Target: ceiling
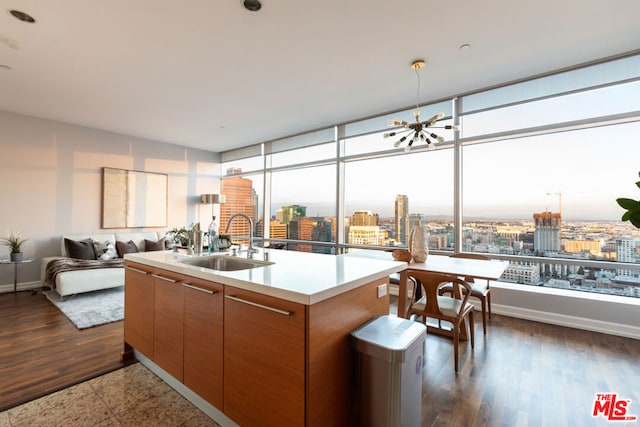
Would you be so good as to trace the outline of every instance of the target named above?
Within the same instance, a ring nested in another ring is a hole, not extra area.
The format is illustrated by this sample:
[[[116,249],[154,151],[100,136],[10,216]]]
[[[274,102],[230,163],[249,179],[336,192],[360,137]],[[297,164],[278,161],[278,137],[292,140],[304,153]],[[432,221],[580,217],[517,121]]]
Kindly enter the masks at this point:
[[[415,102],[418,81],[410,65],[414,59],[426,59],[427,67],[421,71],[420,103],[640,49],[640,2],[636,0],[401,0],[391,1],[353,0],[263,0],[260,12],[247,11],[240,0],[0,0],[0,64],[12,68],[0,67],[0,111],[13,112],[217,152],[412,106]],[[20,22],[7,12],[14,8],[34,16],[36,23]],[[463,43],[471,46],[465,50],[458,49]]]

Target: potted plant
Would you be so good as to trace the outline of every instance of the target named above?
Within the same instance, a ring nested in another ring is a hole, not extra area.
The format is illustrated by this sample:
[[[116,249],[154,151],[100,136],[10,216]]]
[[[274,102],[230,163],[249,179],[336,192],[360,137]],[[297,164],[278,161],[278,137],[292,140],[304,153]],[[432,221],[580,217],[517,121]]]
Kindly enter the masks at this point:
[[[193,225],[192,225],[188,229],[184,226],[180,228],[175,227],[167,232],[167,235],[172,236],[177,245],[185,247],[188,245],[190,232],[192,231]]]
[[[22,260],[23,256],[21,249],[21,245],[28,240],[23,238],[20,232],[9,232],[6,237],[1,238],[2,244],[8,246],[10,249],[10,260],[13,262],[17,262]]]
[[[623,208],[627,210],[622,217],[622,221],[630,221],[635,227],[640,228],[640,200],[636,200],[628,198],[619,198],[615,201]],[[636,187],[640,188],[640,181],[636,182]]]

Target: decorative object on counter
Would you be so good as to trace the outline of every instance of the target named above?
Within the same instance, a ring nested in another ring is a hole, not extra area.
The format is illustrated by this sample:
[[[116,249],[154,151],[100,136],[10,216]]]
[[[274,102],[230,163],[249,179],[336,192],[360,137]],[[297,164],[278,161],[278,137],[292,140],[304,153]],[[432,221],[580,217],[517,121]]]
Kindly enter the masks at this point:
[[[444,142],[444,138],[427,130],[428,127],[459,131],[459,125],[432,126],[438,121],[444,117],[444,113],[440,112],[425,121],[420,121],[419,99],[420,93],[420,76],[419,71],[426,66],[425,60],[416,60],[411,64],[411,68],[415,71],[418,79],[418,87],[416,97],[416,107],[414,110],[415,123],[409,123],[403,120],[395,119],[389,121],[387,125],[396,127],[400,126],[405,129],[383,134],[384,138],[394,137],[399,134],[406,134],[393,144],[395,149],[408,139],[408,143],[403,150],[410,151],[413,144],[419,141],[426,142],[428,148],[433,150],[435,140],[439,143]],[[435,139],[433,143],[429,137]]]
[[[402,249],[395,249],[391,251],[393,259],[396,261],[411,262],[412,256],[412,254],[408,251],[410,250]]]
[[[212,220],[207,230],[208,234],[208,253],[215,252],[219,250],[219,226],[216,220],[216,216],[214,214],[214,204],[221,204],[226,202],[226,196],[218,194],[201,194],[201,201],[203,204],[207,204],[211,205],[211,214]]]
[[[228,249],[231,245],[231,240],[230,235],[223,234],[219,234],[218,246],[218,250],[222,251]]]
[[[165,240],[165,248],[169,250],[177,250],[177,245],[173,234],[167,233],[164,238]]]
[[[10,251],[10,260],[13,262],[17,262],[23,260],[23,254],[21,251],[21,247],[28,239],[23,238],[21,232],[8,232],[6,237],[1,238],[2,244],[9,247]]]
[[[425,241],[425,236],[424,231],[420,224],[419,220],[414,221],[414,226],[410,234],[409,241],[409,249],[414,261],[418,263],[422,263],[425,262],[428,256],[428,248]]]
[[[204,239],[204,231],[200,227],[200,223],[196,223],[193,229],[192,234],[192,239],[193,245],[190,249],[193,253],[198,254],[202,254],[204,246],[203,247]]]
[[[628,198],[619,198],[615,201],[623,208],[627,210],[622,217],[622,221],[630,221],[636,228],[640,228],[640,200],[636,200]],[[640,181],[635,183],[638,188],[640,188]]]
[[[219,228],[218,224],[216,220],[216,216],[214,215],[210,224],[209,223],[208,232],[209,240],[208,249],[208,253],[211,253],[219,251],[219,243],[220,237],[219,232]]]
[[[187,247],[189,242],[189,234],[193,225],[188,229],[184,226],[180,228],[175,227],[166,233],[171,237],[177,245]]]

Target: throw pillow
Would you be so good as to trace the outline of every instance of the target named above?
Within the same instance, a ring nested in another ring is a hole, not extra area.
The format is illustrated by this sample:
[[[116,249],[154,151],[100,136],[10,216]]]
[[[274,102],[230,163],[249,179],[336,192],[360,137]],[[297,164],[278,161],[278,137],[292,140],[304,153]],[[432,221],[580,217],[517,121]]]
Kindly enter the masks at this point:
[[[153,241],[145,239],[145,251],[160,251],[165,250],[165,237],[164,237],[157,241]]]
[[[131,240],[129,242],[117,241],[116,243],[116,247],[119,258],[123,258],[124,254],[131,253],[137,253],[138,249],[135,243]]]
[[[96,260],[95,252],[93,248],[93,242],[91,238],[86,239],[81,241],[77,241],[65,238],[65,246],[67,253],[70,258],[89,260]]]
[[[96,259],[103,260],[108,260],[112,259],[117,258],[118,255],[115,246],[112,242],[108,241],[103,242],[93,241],[93,246],[95,254]]]

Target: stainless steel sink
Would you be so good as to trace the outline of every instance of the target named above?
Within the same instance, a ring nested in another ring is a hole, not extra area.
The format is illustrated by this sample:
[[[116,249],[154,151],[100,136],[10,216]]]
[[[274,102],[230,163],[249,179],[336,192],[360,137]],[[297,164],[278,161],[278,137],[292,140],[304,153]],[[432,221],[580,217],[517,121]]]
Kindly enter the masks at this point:
[[[234,271],[262,267],[273,264],[273,262],[249,259],[222,255],[212,255],[208,256],[203,256],[186,259],[180,262],[187,264],[219,271]]]

